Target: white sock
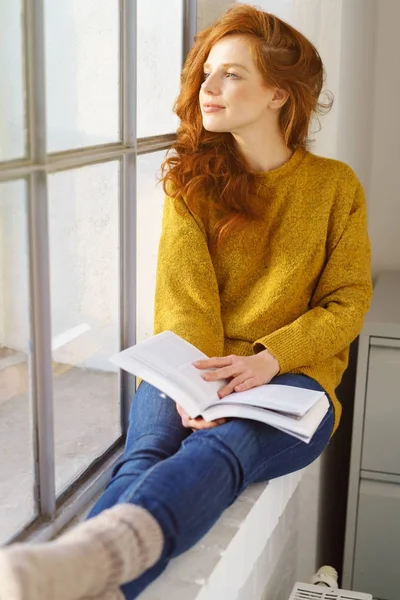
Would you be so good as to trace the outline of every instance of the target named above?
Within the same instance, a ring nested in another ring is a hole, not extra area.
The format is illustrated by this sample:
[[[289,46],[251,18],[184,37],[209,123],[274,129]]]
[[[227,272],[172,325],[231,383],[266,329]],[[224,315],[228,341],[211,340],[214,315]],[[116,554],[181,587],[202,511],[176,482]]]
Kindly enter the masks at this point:
[[[99,596],[110,590],[117,592],[120,585],[138,577],[159,559],[163,546],[163,534],[159,525],[149,512],[142,508],[131,504],[120,504],[79,525],[54,541],[43,544],[19,544],[0,550],[0,600],[79,600]]]

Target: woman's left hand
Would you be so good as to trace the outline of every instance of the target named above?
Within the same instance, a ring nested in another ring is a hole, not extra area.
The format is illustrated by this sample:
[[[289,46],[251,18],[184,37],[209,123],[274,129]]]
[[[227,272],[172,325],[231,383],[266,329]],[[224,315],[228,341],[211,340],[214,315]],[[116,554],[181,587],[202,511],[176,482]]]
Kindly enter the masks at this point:
[[[203,374],[202,377],[205,381],[214,381],[222,379],[231,379],[218,393],[220,399],[221,399],[233,392],[238,392],[247,390],[260,385],[269,383],[273,377],[279,373],[280,369],[278,361],[267,349],[254,355],[244,357],[242,356],[232,355],[225,357],[218,357],[197,361],[193,363],[196,368],[204,370],[211,369],[217,369]]]

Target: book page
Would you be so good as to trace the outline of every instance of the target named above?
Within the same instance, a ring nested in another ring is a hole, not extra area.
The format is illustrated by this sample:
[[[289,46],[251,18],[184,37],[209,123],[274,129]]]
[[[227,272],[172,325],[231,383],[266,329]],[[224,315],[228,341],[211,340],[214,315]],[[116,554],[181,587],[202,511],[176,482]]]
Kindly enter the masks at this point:
[[[253,406],[218,404],[210,407],[202,412],[202,416],[206,421],[210,421],[221,418],[228,417],[253,419],[265,423],[282,430],[301,439],[307,443],[315,432],[323,418],[329,408],[329,401],[325,394],[319,400],[303,417],[293,417]]]
[[[179,378],[179,382],[184,382],[188,389],[195,389],[196,399],[201,410],[205,409],[210,406],[220,401],[218,396],[218,392],[227,382],[227,380],[220,380],[212,382],[207,382],[202,379],[201,374],[205,372],[194,367],[192,363],[188,363],[182,365],[178,370]],[[216,369],[207,369],[207,371],[212,371]]]
[[[167,331],[150,338],[134,346],[136,352],[150,354],[153,363],[162,365],[168,368],[168,370],[174,369],[178,369],[183,365],[202,359],[208,358],[206,355],[192,345],[169,331]]]
[[[157,380],[159,389],[162,378],[174,383],[176,389],[181,389],[186,397],[191,397],[192,410],[189,414],[194,417],[193,404],[197,407],[196,416],[200,413],[202,409],[219,400],[217,393],[225,384],[226,380],[222,380],[215,382],[206,382],[201,378],[202,371],[193,366],[193,362],[200,359],[208,359],[205,354],[172,332],[166,331],[145,340],[112,357],[111,361],[128,371],[142,377],[138,370],[139,365],[145,366],[147,375],[146,381],[155,385],[150,378],[150,370],[158,374]],[[175,397],[170,396],[187,410],[185,406],[175,393]]]
[[[167,371],[156,368],[142,357],[140,360],[132,354],[132,347],[118,353],[110,358],[110,362],[117,365],[120,368],[139,377],[155,387],[172,399],[178,404],[180,404],[189,415],[194,418],[200,415],[200,409],[197,403],[193,399],[192,393],[190,394],[172,379]]]
[[[324,391],[318,391],[292,386],[276,384],[264,384],[243,392],[233,393],[218,402],[221,404],[251,405],[287,414],[302,416],[324,395]]]
[[[193,364],[196,360],[207,359],[206,355],[192,345],[173,333],[168,331],[151,338],[133,348],[138,359],[143,360],[164,373],[168,373],[169,378],[184,388],[187,393],[191,393],[200,410],[218,401],[217,391],[225,385],[226,379],[215,382],[206,382],[201,378],[202,371],[196,368]]]

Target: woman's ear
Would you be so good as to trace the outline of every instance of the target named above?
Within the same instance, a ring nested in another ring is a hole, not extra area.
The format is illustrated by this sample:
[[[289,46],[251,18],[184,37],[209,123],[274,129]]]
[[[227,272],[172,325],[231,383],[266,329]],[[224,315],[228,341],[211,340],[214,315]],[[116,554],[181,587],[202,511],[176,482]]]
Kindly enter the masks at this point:
[[[283,89],[279,88],[275,88],[273,94],[273,95],[270,101],[269,106],[271,109],[279,109],[285,104],[289,97],[289,92]]]

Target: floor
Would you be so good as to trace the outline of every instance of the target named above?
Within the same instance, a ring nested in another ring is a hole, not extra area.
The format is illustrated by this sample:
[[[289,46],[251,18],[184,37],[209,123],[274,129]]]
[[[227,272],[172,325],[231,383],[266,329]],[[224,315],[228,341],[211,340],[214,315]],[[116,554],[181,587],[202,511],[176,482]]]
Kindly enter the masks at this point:
[[[116,374],[77,368],[55,363],[53,367],[56,490],[58,495],[100,454],[106,450],[120,434],[118,387],[118,379]],[[5,348],[0,348],[0,545],[35,516],[32,417],[31,405],[27,389],[28,373],[26,358],[22,353],[15,353]]]

